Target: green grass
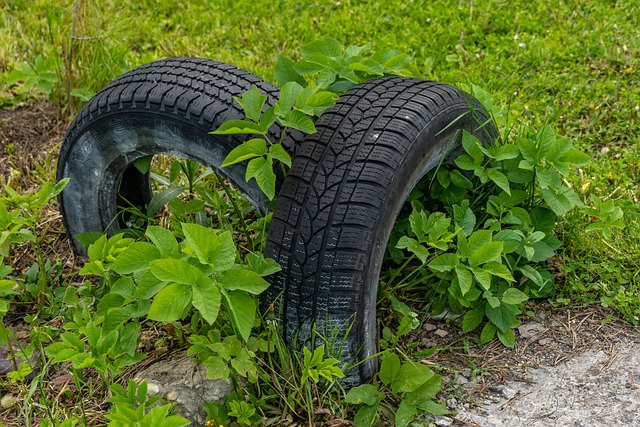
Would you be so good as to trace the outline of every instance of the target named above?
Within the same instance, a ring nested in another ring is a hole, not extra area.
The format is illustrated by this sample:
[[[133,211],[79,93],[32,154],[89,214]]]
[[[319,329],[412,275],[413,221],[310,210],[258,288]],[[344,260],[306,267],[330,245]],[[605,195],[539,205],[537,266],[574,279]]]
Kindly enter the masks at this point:
[[[234,64],[273,81],[273,70],[278,53],[296,57],[302,45],[321,36],[332,36],[344,44],[369,44],[375,49],[392,48],[412,54],[422,77],[453,84],[475,83],[493,94],[495,103],[510,112],[509,127],[549,125],[574,140],[575,145],[593,156],[593,163],[576,173],[570,184],[588,201],[588,193],[623,201],[627,226],[606,243],[599,234],[583,233],[591,219],[575,214],[564,219],[557,232],[566,245],[559,254],[562,262],[556,268],[563,278],[557,282],[559,304],[572,300],[611,306],[632,323],[640,320],[640,105],[640,5],[636,1],[562,0],[550,3],[544,0],[389,1],[367,2],[353,0],[309,2],[277,0],[267,2],[232,0],[174,2],[167,0],[115,1],[79,0],[76,13],[71,0],[6,0],[0,13],[0,106],[11,108],[21,102],[31,103],[41,95],[21,92],[16,86],[5,84],[12,70],[24,63],[34,64],[37,57],[49,58],[59,78],[49,96],[71,117],[82,107],[78,99],[69,100],[69,90],[83,88],[93,93],[123,72],[145,62],[169,56],[200,56]]]

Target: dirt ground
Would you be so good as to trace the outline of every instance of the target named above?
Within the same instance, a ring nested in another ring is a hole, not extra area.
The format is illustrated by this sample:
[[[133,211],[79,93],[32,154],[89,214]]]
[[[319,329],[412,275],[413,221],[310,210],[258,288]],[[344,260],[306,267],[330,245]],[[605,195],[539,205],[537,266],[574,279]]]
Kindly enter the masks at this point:
[[[420,417],[412,424],[416,427],[435,425],[440,426],[591,426],[640,425],[640,331],[603,308],[574,306],[552,307],[549,303],[532,302],[529,308],[535,315],[524,319],[518,330],[515,348],[509,350],[496,341],[480,348],[451,322],[428,320],[407,339],[417,344],[417,350],[438,349],[424,358],[423,362],[439,370],[443,377],[443,396],[449,408],[457,413],[438,418]],[[33,188],[44,179],[52,179],[58,148],[69,122],[58,116],[54,107],[43,103],[10,111],[0,109],[0,184],[8,183],[23,190]],[[56,248],[52,253],[72,259],[57,212],[53,207],[49,215],[59,224],[53,229]]]

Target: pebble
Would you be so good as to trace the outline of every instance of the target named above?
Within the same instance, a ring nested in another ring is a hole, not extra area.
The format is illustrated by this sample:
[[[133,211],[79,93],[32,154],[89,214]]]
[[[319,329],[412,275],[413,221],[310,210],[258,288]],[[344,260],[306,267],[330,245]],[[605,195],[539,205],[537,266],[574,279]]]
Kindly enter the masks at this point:
[[[442,427],[449,426],[453,424],[453,419],[450,419],[452,418],[441,416],[443,417],[437,416],[435,422],[436,426]]]
[[[437,329],[436,325],[429,323],[424,323],[423,325],[423,329],[428,332],[429,332],[433,331]]]
[[[462,375],[457,375],[457,376],[455,379],[455,383],[461,385],[465,385],[469,383],[469,380],[465,377]]]
[[[535,322],[524,324],[517,328],[518,332],[520,336],[526,339],[532,338],[537,335],[543,332],[545,328],[542,324]]]
[[[448,334],[448,332],[444,330],[439,329],[435,331],[434,334],[441,338],[443,338],[447,336]]]

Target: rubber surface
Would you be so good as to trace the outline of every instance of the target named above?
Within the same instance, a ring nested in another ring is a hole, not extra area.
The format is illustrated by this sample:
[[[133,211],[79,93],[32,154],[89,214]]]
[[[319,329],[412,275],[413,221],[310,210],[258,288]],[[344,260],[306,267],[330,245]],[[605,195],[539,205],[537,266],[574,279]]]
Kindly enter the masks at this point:
[[[410,191],[422,177],[460,145],[460,129],[470,130],[485,142],[497,133],[491,122],[486,125],[488,115],[477,101],[468,94],[454,87],[433,82],[396,77],[373,81],[352,89],[341,97],[336,106],[326,111],[316,123],[317,133],[308,137],[297,150],[292,167],[282,185],[269,232],[266,254],[280,263],[283,269],[264,296],[265,303],[275,302],[280,311],[284,336],[288,343],[309,345],[314,336],[323,337],[344,362],[358,367],[348,371],[345,385],[350,386],[369,380],[377,370],[375,354],[377,350],[376,303],[379,275],[389,235],[399,212]],[[485,123],[487,130],[479,129]]]
[[[69,235],[94,231],[116,231],[125,225],[115,217],[123,198],[137,206],[145,206],[152,197],[148,174],[142,174],[131,164],[141,157],[157,154],[169,154],[196,161],[213,169],[243,193],[262,214],[268,210],[267,200],[254,181],[245,183],[245,163],[220,169],[223,160],[230,151],[248,137],[244,136],[208,135],[226,120],[244,118],[240,108],[232,99],[255,85],[267,98],[266,108],[276,102],[279,94],[278,88],[254,75],[230,65],[199,58],[171,58],[150,63],[137,68],[116,79],[97,94],[84,106],[69,128],[61,148],[57,169],[57,179],[70,178],[70,182],[59,197],[59,203],[65,225]],[[274,124],[269,135],[272,141],[278,141],[282,130],[278,124]],[[292,152],[295,144],[294,137],[288,137],[282,144]],[[84,248],[73,238],[74,251],[84,255]]]

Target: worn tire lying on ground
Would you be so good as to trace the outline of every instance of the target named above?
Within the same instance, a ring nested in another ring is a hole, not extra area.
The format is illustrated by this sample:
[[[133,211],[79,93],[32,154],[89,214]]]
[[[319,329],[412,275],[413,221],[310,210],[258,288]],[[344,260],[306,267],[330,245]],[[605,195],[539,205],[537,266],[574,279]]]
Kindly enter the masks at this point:
[[[290,343],[310,345],[313,339],[333,343],[343,362],[358,366],[347,372],[346,386],[356,385],[371,378],[377,370],[376,298],[380,270],[390,233],[400,210],[409,193],[426,173],[443,161],[447,161],[460,145],[461,131],[468,130],[485,143],[497,134],[487,112],[472,96],[452,86],[421,80],[396,77],[373,81],[354,88],[342,96],[334,107],[326,111],[316,123],[317,133],[308,137],[298,148],[292,166],[282,186],[271,223],[265,255],[278,261],[283,269],[264,296],[266,303],[276,302],[285,339]]]
[[[125,227],[122,218],[118,218],[118,206],[132,204],[143,208],[151,199],[152,195],[148,173],[141,173],[133,164],[137,159],[158,154],[168,154],[196,161],[212,169],[242,192],[260,212],[267,211],[267,199],[254,181],[245,182],[245,164],[238,164],[220,170],[220,166],[229,152],[247,138],[244,136],[207,134],[228,120],[244,118],[242,111],[231,97],[240,95],[254,84],[267,97],[266,108],[277,101],[279,93],[277,88],[254,75],[230,65],[199,58],[175,58],[156,61],[137,68],[116,79],[97,94],[85,105],[71,125],[62,145],[57,168],[57,179],[70,178],[70,182],[58,198],[65,227],[70,237],[87,232],[112,232]],[[278,142],[282,127],[276,123],[268,136]],[[84,247],[72,237],[74,251],[84,255]],[[293,150],[294,140],[290,137],[282,143],[289,150]]]

